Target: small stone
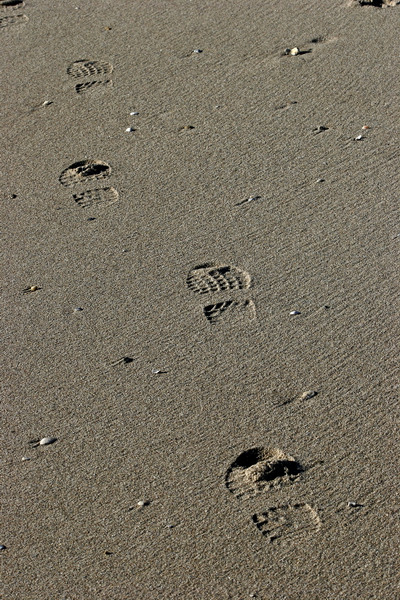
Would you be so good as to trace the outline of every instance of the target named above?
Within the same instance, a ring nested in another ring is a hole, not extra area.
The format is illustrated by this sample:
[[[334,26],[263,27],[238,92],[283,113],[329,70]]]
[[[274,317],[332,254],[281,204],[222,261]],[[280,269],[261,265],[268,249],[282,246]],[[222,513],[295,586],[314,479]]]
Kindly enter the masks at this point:
[[[325,181],[323,178],[318,178],[317,181],[317,183],[321,183]]]
[[[83,308],[79,307],[75,307],[73,312],[75,313],[83,311]]]
[[[54,102],[50,101],[47,101],[47,100],[43,102],[42,105],[43,106],[47,106],[52,104]]]
[[[45,445],[49,445],[55,443],[57,440],[57,438],[48,436],[50,437],[46,437],[42,438],[39,442],[39,445],[43,446]]]
[[[364,139],[362,135],[360,135],[356,137],[356,138],[354,139],[358,141]]]
[[[302,314],[298,311],[294,310],[289,313],[290,316],[298,315]]]
[[[295,47],[290,50],[290,54],[291,56],[295,56],[299,54],[300,52],[299,48],[297,47]]]
[[[34,285],[24,289],[23,292],[26,293],[34,292],[38,290],[40,288],[36,285]]]
[[[137,504],[140,508],[144,508],[143,507],[148,505],[151,503],[148,501],[140,500],[142,501],[138,501]]]
[[[0,551],[6,550],[7,548],[5,545],[1,544],[0,545]]]
[[[319,126],[314,129],[314,130],[317,134],[328,130],[329,128],[325,126]]]
[[[124,131],[129,132],[133,132],[134,130],[134,128],[133,127],[129,127]]]
[[[198,54],[203,52],[202,51],[201,49],[194,49],[193,52],[194,53]]]
[[[367,130],[371,128],[370,127],[366,125],[362,127],[363,130]]]
[[[139,115],[139,112],[133,111],[135,112],[130,112],[130,114],[131,116],[135,116]]]
[[[29,461],[30,459],[30,457],[22,457],[22,461]]]

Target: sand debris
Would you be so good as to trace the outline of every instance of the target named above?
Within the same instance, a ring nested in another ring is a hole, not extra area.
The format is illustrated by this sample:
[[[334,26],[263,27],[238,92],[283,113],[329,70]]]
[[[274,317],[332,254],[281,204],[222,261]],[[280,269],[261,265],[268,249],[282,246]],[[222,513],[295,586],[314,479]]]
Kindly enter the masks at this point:
[[[236,202],[236,206],[239,206],[244,204],[247,203],[257,200],[261,199],[261,196],[257,195],[253,196],[251,196],[237,203]]]

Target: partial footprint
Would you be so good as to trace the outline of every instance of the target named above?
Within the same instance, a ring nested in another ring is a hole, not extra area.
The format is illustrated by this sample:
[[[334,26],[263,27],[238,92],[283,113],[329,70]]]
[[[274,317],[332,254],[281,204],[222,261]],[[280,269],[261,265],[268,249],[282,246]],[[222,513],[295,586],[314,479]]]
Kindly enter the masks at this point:
[[[105,187],[96,189],[83,191],[82,193],[73,194],[73,197],[76,203],[83,208],[98,207],[105,207],[113,204],[118,201],[119,195],[117,191],[112,187]]]
[[[109,63],[105,61],[87,60],[81,60],[71,63],[67,69],[67,74],[74,79],[90,79],[90,81],[81,82],[75,85],[75,90],[79,95],[88,91],[104,90],[112,86],[112,81],[109,76],[113,70],[113,66]]]
[[[24,7],[26,3],[22,0],[0,0],[0,7],[6,9],[20,9]]]
[[[400,4],[400,0],[355,0],[355,2],[361,6],[371,6],[380,8],[387,7],[392,7],[397,5]]]
[[[277,448],[253,448],[241,453],[229,468],[226,474],[225,480],[227,489],[238,498],[243,497],[252,497],[263,491],[279,485],[293,481],[304,469],[292,456],[286,454]]]
[[[78,94],[83,93],[87,91],[91,91],[100,89],[104,89],[112,86],[112,82],[111,80],[108,80],[104,81],[93,81],[80,83],[75,86],[75,89]]]
[[[195,267],[190,271],[187,277],[186,282],[189,289],[197,293],[203,294],[220,292],[226,290],[238,290],[250,288],[251,282],[251,278],[249,274],[236,267],[227,265],[218,265],[207,263]]]
[[[265,512],[254,514],[252,519],[258,529],[272,542],[281,539],[289,540],[293,539],[297,540],[309,534],[319,530],[321,526],[321,522],[316,511],[308,503],[297,503],[299,504],[277,506],[268,508]]]
[[[236,301],[229,300],[205,306],[203,310],[205,317],[212,323],[217,323],[222,318],[226,316],[235,319],[244,319],[242,318],[254,319],[256,315],[255,306],[253,300]]]
[[[98,61],[80,60],[72,63],[67,69],[67,74],[72,77],[76,78],[93,77],[99,77],[105,75],[112,74],[113,68],[111,64],[107,62],[103,61]]]
[[[28,21],[28,17],[26,15],[22,14],[16,14],[14,15],[9,15],[2,17],[0,15],[0,28],[2,28],[14,25],[18,25],[26,23]]]
[[[105,162],[97,160],[82,160],[71,165],[62,172],[59,178],[60,183],[66,187],[70,187],[89,180],[95,180],[107,177],[111,174],[111,167]]]

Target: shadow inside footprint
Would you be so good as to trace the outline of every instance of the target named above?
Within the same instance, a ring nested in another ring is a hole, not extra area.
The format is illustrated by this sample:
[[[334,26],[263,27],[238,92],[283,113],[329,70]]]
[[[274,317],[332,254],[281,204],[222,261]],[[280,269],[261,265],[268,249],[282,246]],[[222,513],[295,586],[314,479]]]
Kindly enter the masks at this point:
[[[240,454],[236,460],[232,463],[227,472],[225,480],[226,486],[231,493],[235,494],[238,498],[244,496],[250,497],[264,490],[283,483],[293,481],[304,469],[294,458],[278,449],[266,448],[252,448]]]

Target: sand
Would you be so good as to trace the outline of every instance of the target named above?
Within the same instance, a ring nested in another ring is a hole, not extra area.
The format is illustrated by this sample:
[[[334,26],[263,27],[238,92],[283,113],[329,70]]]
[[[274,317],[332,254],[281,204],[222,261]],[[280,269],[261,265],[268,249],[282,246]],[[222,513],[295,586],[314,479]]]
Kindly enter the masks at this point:
[[[399,102],[398,41],[400,6],[370,6],[338,0],[248,0],[96,0],[29,0],[0,7],[2,162],[1,169],[2,291],[2,515],[0,533],[2,598],[15,600],[136,599],[389,600],[400,598],[399,580],[398,405],[398,315],[394,301],[398,292],[398,142]],[[57,438],[53,444],[36,445],[45,435]],[[284,54],[298,46],[298,55]]]

